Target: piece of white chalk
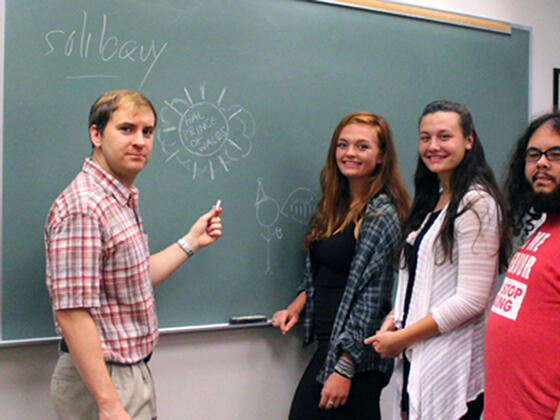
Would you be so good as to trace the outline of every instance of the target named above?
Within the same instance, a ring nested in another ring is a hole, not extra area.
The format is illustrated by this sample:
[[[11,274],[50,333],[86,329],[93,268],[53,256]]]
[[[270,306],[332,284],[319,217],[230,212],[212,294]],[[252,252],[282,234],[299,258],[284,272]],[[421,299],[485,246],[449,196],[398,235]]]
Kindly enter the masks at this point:
[[[221,201],[222,200],[217,200],[216,205],[215,204],[216,209],[220,209]]]

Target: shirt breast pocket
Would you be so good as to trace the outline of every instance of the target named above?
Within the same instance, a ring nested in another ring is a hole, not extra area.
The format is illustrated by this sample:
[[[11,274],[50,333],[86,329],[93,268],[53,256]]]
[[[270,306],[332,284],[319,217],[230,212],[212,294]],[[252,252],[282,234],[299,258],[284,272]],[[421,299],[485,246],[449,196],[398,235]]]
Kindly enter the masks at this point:
[[[103,285],[108,301],[114,301],[120,305],[131,305],[140,304],[149,298],[151,291],[151,284],[149,278],[149,256],[145,242],[143,233],[139,232],[134,235],[119,235],[113,245],[107,251],[102,269]]]

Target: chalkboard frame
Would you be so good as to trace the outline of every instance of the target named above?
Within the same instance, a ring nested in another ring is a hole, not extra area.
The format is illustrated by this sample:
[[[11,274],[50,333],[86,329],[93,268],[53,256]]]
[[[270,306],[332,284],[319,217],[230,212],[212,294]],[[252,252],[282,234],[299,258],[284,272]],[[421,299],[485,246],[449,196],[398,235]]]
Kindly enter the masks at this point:
[[[219,323],[215,324],[211,324],[189,327],[178,327],[162,328],[162,332],[167,330],[179,332],[180,331],[197,331],[211,329],[220,329],[230,327],[226,324]],[[2,324],[0,321],[0,345],[11,345],[15,343],[20,344],[38,342],[42,342],[45,340],[56,339],[48,337],[36,339],[32,338],[11,340],[1,340],[2,336]],[[0,169],[2,170],[2,174],[0,175],[2,183],[2,191],[4,186],[3,182],[4,180],[3,176],[4,172],[3,159],[0,163]],[[1,317],[2,304],[3,290],[0,286],[0,317]],[[3,255],[2,250],[3,243],[0,243],[0,263]],[[2,130],[2,141],[1,145],[3,148],[4,134],[4,130]],[[4,90],[2,90],[2,102],[4,99]],[[2,226],[0,226],[0,233],[2,233]],[[3,203],[0,212],[3,212]],[[3,74],[2,76],[2,82],[4,79]],[[2,279],[0,276],[0,285]]]

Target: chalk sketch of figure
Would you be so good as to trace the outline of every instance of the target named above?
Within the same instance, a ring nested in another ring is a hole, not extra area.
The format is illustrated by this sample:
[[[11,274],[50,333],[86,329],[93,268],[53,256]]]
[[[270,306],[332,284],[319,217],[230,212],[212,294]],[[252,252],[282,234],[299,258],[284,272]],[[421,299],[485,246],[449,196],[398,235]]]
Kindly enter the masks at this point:
[[[266,242],[266,275],[272,274],[270,251],[270,242],[275,237],[278,239],[282,239],[283,235],[281,227],[275,227],[280,215],[280,209],[277,201],[266,194],[262,183],[262,178],[257,178],[257,195],[255,203],[256,211],[256,217],[258,224],[266,229],[266,233],[260,235]]]

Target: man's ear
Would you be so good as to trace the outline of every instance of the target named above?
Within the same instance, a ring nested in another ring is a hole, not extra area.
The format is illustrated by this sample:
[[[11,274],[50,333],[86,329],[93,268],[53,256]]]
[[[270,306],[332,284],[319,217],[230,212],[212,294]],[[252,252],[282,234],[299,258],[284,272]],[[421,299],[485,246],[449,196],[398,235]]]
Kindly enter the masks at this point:
[[[101,147],[102,139],[102,134],[98,129],[98,127],[94,124],[92,124],[89,129],[90,140],[94,148],[96,148]]]

